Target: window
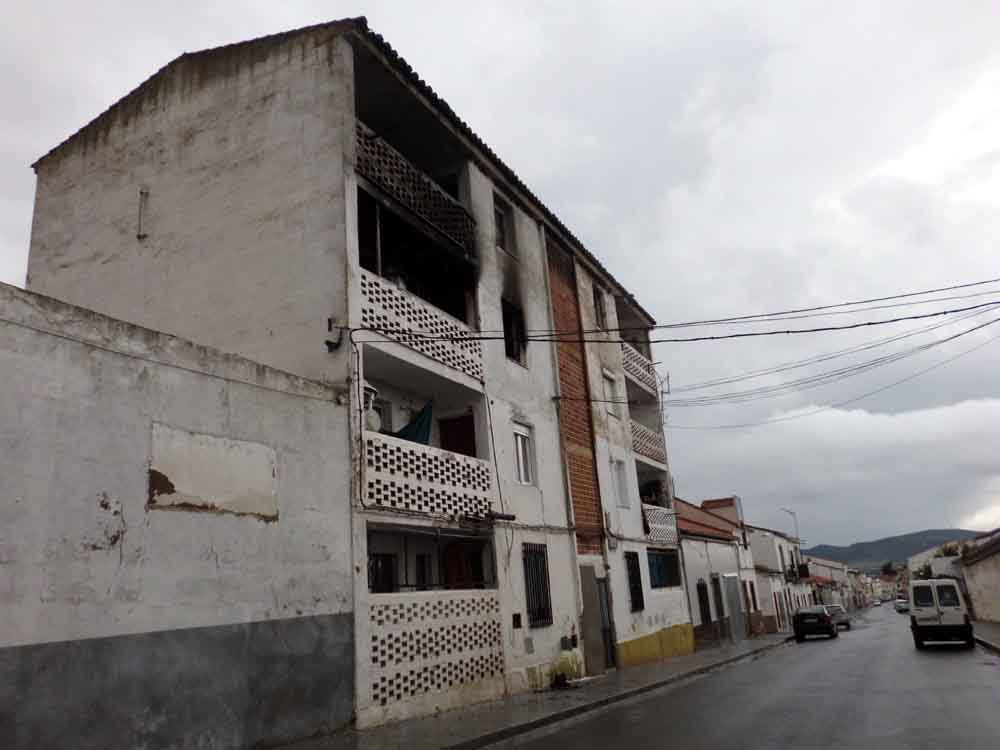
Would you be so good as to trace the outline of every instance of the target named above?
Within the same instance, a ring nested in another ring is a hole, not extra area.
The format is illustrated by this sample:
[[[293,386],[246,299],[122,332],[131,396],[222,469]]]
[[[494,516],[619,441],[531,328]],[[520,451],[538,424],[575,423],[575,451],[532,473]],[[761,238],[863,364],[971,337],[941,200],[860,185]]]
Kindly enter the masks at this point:
[[[593,292],[593,299],[595,314],[595,323],[598,328],[603,329],[607,329],[607,316],[605,304],[605,296],[603,291],[597,283],[594,283],[592,288]]]
[[[516,246],[514,240],[514,232],[513,211],[510,205],[498,196],[494,195],[495,244],[499,249],[516,256]]]
[[[938,585],[937,590],[939,605],[943,607],[959,607],[960,603],[957,590],[953,585]]]
[[[608,415],[617,418],[620,412],[620,407],[618,394],[617,381],[613,374],[607,371],[603,371],[603,387],[605,404]]]
[[[630,496],[627,476],[625,466],[625,462],[621,460],[612,459],[612,471],[614,479],[616,491],[618,507],[627,508],[631,507]]]
[[[749,585],[752,605],[753,607],[753,611],[759,611],[759,608],[756,591],[754,582],[750,580]]]
[[[631,608],[633,612],[644,610],[644,600],[638,552],[624,552],[627,571]]]
[[[659,588],[681,586],[679,559],[677,550],[648,550],[647,554],[650,574],[650,587],[654,589]]]
[[[547,563],[547,550],[546,545],[525,543],[522,548],[525,583],[527,616],[530,627],[538,627],[552,624],[552,614]]]
[[[520,307],[504,299],[501,303],[506,354],[508,358],[521,364],[525,364],[526,342],[526,330],[523,312]]]
[[[919,586],[914,586],[913,593],[913,605],[917,607],[934,607],[933,593],[930,586],[924,585]]]
[[[513,429],[515,454],[516,479],[519,484],[530,485],[535,483],[533,444],[531,428],[526,426],[515,425]]]
[[[369,557],[369,585],[371,593],[390,593],[397,590],[396,580],[397,576],[397,555],[385,553],[371,553]]]

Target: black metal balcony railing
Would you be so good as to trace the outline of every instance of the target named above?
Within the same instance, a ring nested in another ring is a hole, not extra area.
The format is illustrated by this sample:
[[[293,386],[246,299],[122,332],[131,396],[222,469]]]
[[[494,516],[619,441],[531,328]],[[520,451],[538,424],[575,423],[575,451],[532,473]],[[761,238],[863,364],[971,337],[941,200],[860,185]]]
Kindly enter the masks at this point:
[[[356,168],[359,173],[391,197],[423,219],[470,255],[475,253],[476,224],[470,212],[384,140],[362,123],[357,122]]]

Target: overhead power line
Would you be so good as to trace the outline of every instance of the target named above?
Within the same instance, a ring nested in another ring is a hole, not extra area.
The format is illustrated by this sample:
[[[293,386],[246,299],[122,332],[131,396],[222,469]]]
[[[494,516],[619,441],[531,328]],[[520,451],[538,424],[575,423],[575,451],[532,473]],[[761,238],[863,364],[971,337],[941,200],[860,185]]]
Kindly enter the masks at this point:
[[[968,355],[998,340],[1000,336],[994,336],[977,345],[915,372],[908,376],[876,389],[851,398],[829,404],[811,411],[755,422],[713,425],[665,425],[665,429],[682,430],[713,430],[742,429],[795,420],[808,417],[855,403],[915,379],[923,375]]]
[[[965,336],[999,322],[999,317],[950,336],[904,350],[870,360],[776,384],[726,393],[708,395],[684,399],[675,399],[664,402],[669,406],[682,408],[700,406],[713,406],[722,404],[743,403],[776,397],[833,383],[864,373],[876,368],[902,360]]]
[[[944,327],[990,312],[989,307],[960,315],[954,319],[936,323],[891,336],[868,341],[858,345],[779,364],[768,367],[723,377],[681,385],[672,385],[670,390],[672,394],[684,393],[712,388],[758,378],[816,364],[903,340]]]

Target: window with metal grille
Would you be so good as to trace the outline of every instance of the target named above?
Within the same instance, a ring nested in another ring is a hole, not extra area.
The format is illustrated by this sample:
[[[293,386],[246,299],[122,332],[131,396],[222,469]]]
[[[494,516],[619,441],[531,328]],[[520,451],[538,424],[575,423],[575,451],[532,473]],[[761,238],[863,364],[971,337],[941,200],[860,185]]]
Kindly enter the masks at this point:
[[[644,600],[639,557],[637,552],[624,552],[627,570],[631,608],[632,612],[644,610]]]
[[[529,627],[538,627],[552,624],[552,613],[547,562],[547,550],[546,545],[524,543],[522,547],[526,597],[526,605]]]
[[[650,576],[650,588],[676,587],[681,585],[679,558],[676,550],[655,550],[649,549],[647,553]]]

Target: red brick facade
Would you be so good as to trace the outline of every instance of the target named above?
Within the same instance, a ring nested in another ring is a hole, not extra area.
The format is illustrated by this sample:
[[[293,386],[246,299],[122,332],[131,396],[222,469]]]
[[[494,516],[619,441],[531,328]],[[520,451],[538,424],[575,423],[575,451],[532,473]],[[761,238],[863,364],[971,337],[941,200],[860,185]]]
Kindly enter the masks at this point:
[[[557,344],[560,389],[563,398],[560,403],[560,427],[567,460],[571,496],[577,534],[578,551],[582,554],[600,554],[603,522],[594,448],[593,429],[584,348],[580,341],[565,341]],[[554,325],[558,331],[582,331],[573,263],[570,255],[551,247],[548,257]]]

